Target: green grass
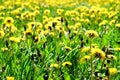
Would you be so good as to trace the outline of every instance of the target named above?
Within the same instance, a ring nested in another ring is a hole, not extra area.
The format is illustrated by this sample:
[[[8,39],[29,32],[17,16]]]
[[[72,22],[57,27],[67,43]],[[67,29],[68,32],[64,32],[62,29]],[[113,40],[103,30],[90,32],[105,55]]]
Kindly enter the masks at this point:
[[[6,76],[11,76],[15,77],[15,80],[51,80],[49,79],[58,80],[81,80],[85,79],[90,80],[91,71],[90,62],[91,61],[88,61],[84,64],[80,62],[80,60],[83,56],[87,54],[89,55],[90,53],[91,52],[81,53],[81,45],[82,43],[81,38],[83,38],[84,44],[84,48],[85,46],[89,47],[90,46],[90,42],[89,38],[86,37],[85,32],[90,29],[97,31],[99,33],[99,37],[94,39],[93,39],[92,43],[95,44],[101,49],[105,46],[105,47],[110,48],[110,47],[113,49],[117,47],[120,47],[120,43],[116,43],[120,40],[119,32],[120,34],[120,28],[118,29],[117,30],[115,24],[120,22],[119,19],[119,13],[114,16],[118,16],[118,19],[114,19],[117,21],[112,25],[106,24],[103,26],[99,26],[99,23],[104,20],[106,20],[109,22],[114,18],[109,18],[105,16],[106,14],[100,17],[101,21],[98,21],[96,24],[95,21],[99,16],[97,13],[95,18],[91,18],[90,16],[85,16],[84,19],[89,19],[90,23],[86,23],[85,21],[75,20],[75,22],[70,19],[76,19],[76,17],[77,16],[71,17],[71,15],[67,16],[63,15],[62,16],[64,19],[63,23],[62,21],[62,26],[68,34],[68,32],[70,33],[66,36],[67,35],[62,32],[61,33],[57,30],[51,30],[48,32],[54,32],[55,36],[52,36],[48,34],[47,35],[35,34],[36,30],[32,32],[34,34],[32,35],[26,36],[25,35],[26,39],[25,41],[21,41],[18,43],[10,41],[9,37],[15,36],[13,37],[18,37],[25,36],[21,33],[25,31],[24,26],[28,27],[27,25],[28,23],[33,21],[42,23],[43,19],[42,18],[44,10],[48,9],[51,11],[49,16],[47,17],[58,17],[58,14],[56,14],[57,7],[53,7],[51,6],[47,8],[41,6],[39,10],[40,14],[36,16],[35,15],[35,20],[23,20],[20,18],[16,19],[14,15],[6,13],[13,10],[6,9],[1,11],[0,13],[4,12],[7,14],[3,15],[0,15],[0,16],[5,18],[10,16],[13,17],[15,26],[18,30],[17,31],[13,33],[10,31],[4,30],[6,35],[2,38],[0,38],[0,48],[4,47],[5,47],[9,48],[7,49],[9,50],[3,51],[0,49],[0,80],[6,80]],[[106,63],[108,67],[113,67],[117,68],[118,72],[120,69],[120,49],[119,51],[115,51],[113,50],[111,54],[116,56],[118,60],[111,60],[110,64]],[[103,62],[99,59],[98,61],[95,57],[94,59],[97,63],[94,65],[94,69],[98,71],[103,75],[105,74],[106,70],[106,68],[101,71],[100,71],[99,67],[100,68]],[[73,10],[83,5],[88,7],[88,3],[81,3],[78,5],[67,8],[63,6],[64,12],[64,13],[68,11],[69,10]],[[71,25],[75,26],[75,23],[78,23],[76,22],[81,23],[81,27],[77,29],[78,33],[74,35],[74,29],[69,29],[67,28]],[[110,75],[111,80],[119,80],[120,78],[119,73],[116,74],[111,76]],[[65,61],[69,61],[73,64],[70,66],[62,66],[62,65]],[[33,37],[37,35],[41,35],[38,38],[41,40],[37,43],[36,44]],[[21,11],[21,14],[25,12],[26,11],[33,11],[29,8],[27,7],[23,7],[25,8]],[[59,68],[51,68],[50,65],[56,63],[59,65]],[[4,20],[0,20],[0,30],[4,29],[3,28]],[[107,10],[108,9],[114,5],[110,4],[112,5],[105,6]],[[68,50],[63,47],[67,46],[71,48],[71,50]],[[68,26],[65,25],[65,18],[68,22]],[[19,6],[18,7],[14,7],[13,11],[19,7]],[[78,16],[80,16],[82,12],[80,12]],[[97,80],[95,76],[93,80]],[[88,11],[86,13],[91,15]],[[106,30],[108,26],[108,33]],[[92,6],[89,6],[89,11],[91,7]],[[42,31],[43,29],[44,31],[44,25],[43,27]]]

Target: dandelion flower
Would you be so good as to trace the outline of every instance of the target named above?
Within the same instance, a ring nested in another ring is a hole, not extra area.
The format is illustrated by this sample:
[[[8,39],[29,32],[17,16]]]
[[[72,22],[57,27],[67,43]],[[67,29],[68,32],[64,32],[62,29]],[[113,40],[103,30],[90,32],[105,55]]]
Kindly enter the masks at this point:
[[[14,80],[14,77],[7,77],[7,80]]]
[[[0,33],[0,38],[3,38],[5,34],[3,30],[1,30]]]
[[[54,32],[50,32],[49,34],[50,36],[54,36],[56,34]]]
[[[16,30],[17,32],[17,26],[16,28],[13,24],[11,27],[11,31],[13,34]]]
[[[98,58],[103,59],[105,58],[105,53],[101,50],[97,48],[95,49],[94,47],[91,51],[92,55],[96,57],[100,57]]]
[[[26,37],[27,36],[32,34],[32,30],[31,29],[27,29],[25,32]]]
[[[5,51],[9,49],[6,47],[1,48],[2,51]]]
[[[81,49],[81,53],[87,52],[90,51],[90,47],[84,47]]]
[[[115,48],[114,50],[116,51],[120,51],[120,48]]]
[[[109,75],[112,75],[117,73],[117,69],[115,68],[109,68],[108,71]]]
[[[90,38],[98,37],[99,36],[97,32],[93,30],[90,30],[86,31],[85,35]]]
[[[99,26],[103,26],[107,24],[109,22],[107,20],[103,20],[100,24],[99,22]]]
[[[49,9],[45,9],[47,10],[44,10],[44,15],[49,15],[50,14],[50,10]]]
[[[61,65],[63,66],[67,66],[72,65],[72,63],[68,61],[65,62]]]
[[[59,65],[55,63],[56,64],[51,64],[50,67],[53,68],[59,68]]]
[[[17,43],[21,41],[20,40],[19,38],[11,37],[10,36],[9,40]]]
[[[6,19],[5,17],[5,22],[4,23],[9,25],[14,23],[14,19],[11,17],[7,17]]]
[[[85,56],[83,56],[80,60],[81,63],[85,63],[83,62],[87,61],[91,59],[91,56],[87,55]]]
[[[120,28],[120,23],[116,24],[115,25],[116,28]]]
[[[62,14],[64,10],[62,9],[57,9],[57,14],[60,15]]]
[[[116,56],[112,55],[107,55],[107,59],[108,58],[112,60],[116,60],[118,58]]]

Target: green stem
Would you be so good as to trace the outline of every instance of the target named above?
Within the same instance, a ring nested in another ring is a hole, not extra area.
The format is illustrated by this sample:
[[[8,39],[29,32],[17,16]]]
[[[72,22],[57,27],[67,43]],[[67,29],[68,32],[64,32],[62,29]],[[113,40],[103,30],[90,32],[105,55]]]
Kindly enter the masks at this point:
[[[102,70],[105,60],[105,58],[102,62],[101,69]]]
[[[92,58],[92,54],[91,57],[91,75],[90,80],[93,80],[93,69]],[[90,39],[90,51],[91,53],[92,45],[92,39]]]

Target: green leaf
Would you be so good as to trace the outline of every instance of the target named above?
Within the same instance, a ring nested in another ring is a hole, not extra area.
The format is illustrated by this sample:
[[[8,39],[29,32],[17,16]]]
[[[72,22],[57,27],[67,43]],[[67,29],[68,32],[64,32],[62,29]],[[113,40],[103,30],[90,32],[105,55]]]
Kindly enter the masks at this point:
[[[43,75],[44,74],[40,75],[37,79],[38,80],[44,80]]]
[[[64,76],[65,80],[71,80],[70,77],[70,76],[67,72]]]

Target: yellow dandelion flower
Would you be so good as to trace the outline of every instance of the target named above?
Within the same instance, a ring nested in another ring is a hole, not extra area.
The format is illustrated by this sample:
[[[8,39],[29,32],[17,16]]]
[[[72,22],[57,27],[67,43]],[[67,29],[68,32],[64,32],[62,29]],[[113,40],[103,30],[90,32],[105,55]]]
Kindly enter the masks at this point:
[[[75,35],[78,34],[78,33],[79,32],[74,30],[73,32]]]
[[[43,21],[43,25],[44,25],[48,24],[49,20],[50,19],[46,19],[44,20]]]
[[[61,21],[61,18],[63,17],[56,17],[55,16],[54,21]]]
[[[51,64],[50,67],[53,68],[59,68],[59,65],[55,63],[56,64]]]
[[[0,20],[4,20],[4,17],[0,17]]]
[[[65,12],[65,16],[69,16],[70,15],[70,11],[69,10]]]
[[[90,47],[84,47],[81,49],[81,53],[87,52],[90,51]]]
[[[9,49],[6,47],[1,48],[2,51],[7,51]]]
[[[21,41],[25,41],[26,39],[22,37],[23,38],[20,38]]]
[[[50,17],[48,18],[51,23],[53,23],[51,22],[55,19],[52,17]]]
[[[74,10],[73,10],[71,11],[70,12],[70,16],[74,16],[78,15],[78,12]]]
[[[16,30],[17,32],[17,27],[16,27],[13,25],[11,25],[11,31],[13,34]]]
[[[9,17],[5,18],[5,19],[4,23],[9,25],[14,23],[14,19],[12,17]]]
[[[64,31],[64,27],[60,26],[56,26],[56,30],[58,30],[60,32]]]
[[[5,34],[3,30],[0,30],[0,38],[3,38]]]
[[[95,18],[95,14],[94,13],[89,17],[94,18]]]
[[[50,36],[54,36],[56,34],[54,32],[50,32],[49,34]]]
[[[47,30],[43,30],[40,32],[44,35],[46,35],[50,32]]]
[[[32,28],[36,26],[36,22],[31,22],[27,24],[29,29],[34,29]]]
[[[14,80],[14,77],[7,77],[7,80]]]
[[[99,26],[103,26],[107,24],[109,22],[107,20],[103,20],[103,21],[99,23]]]
[[[61,23],[61,22],[55,19],[54,19],[52,23],[53,27],[55,27],[62,24]]]
[[[115,51],[120,51],[120,48],[114,48]]]
[[[85,63],[85,62],[90,60],[91,58],[92,57],[88,55],[84,55],[86,56],[83,56],[80,60],[81,63]]]
[[[43,27],[42,23],[38,22],[36,22],[37,29],[41,29]]]
[[[49,15],[50,14],[50,10],[49,9],[45,9],[47,10],[44,10],[44,15]]]
[[[115,25],[116,28],[120,28],[120,23],[118,23],[116,24]]]
[[[62,9],[57,9],[57,14],[60,15],[62,14],[64,10]]]
[[[98,37],[99,36],[97,32],[93,30],[89,30],[85,32],[85,35],[90,38]]]
[[[91,44],[92,48],[98,48],[97,44]]]
[[[45,29],[48,30],[52,30],[53,28],[51,23],[49,23],[45,25]]]
[[[108,71],[109,75],[112,75],[117,73],[118,72],[116,68],[108,68]]]
[[[104,59],[105,57],[105,53],[101,50],[98,48],[92,48],[91,52],[93,56],[98,57],[101,59]]]
[[[74,25],[70,25],[69,27],[68,25],[68,29],[70,29],[74,28]]]
[[[90,20],[88,19],[84,19],[85,24],[86,23],[90,23]]]
[[[112,55],[107,55],[107,58],[114,60],[118,59],[117,58],[116,56]]]
[[[75,26],[75,28],[79,29],[81,27],[81,23],[76,23]]]
[[[42,19],[45,20],[49,18],[47,16],[43,16]]]
[[[32,30],[31,29],[27,29],[25,32],[26,37],[27,36],[32,34]]]
[[[67,66],[72,65],[72,63],[68,61],[65,62],[61,65],[63,66]]]
[[[17,43],[20,42],[20,38],[10,37],[9,40]]]
[[[39,10],[35,10],[34,13],[34,15],[39,15],[40,14]]]
[[[5,9],[5,7],[0,5],[0,11],[1,11]]]
[[[110,21],[109,24],[110,25],[115,24],[116,20],[114,20],[114,19]]]
[[[28,19],[32,20],[35,20],[35,16],[36,16],[34,12],[31,12],[29,16],[31,17]]]

